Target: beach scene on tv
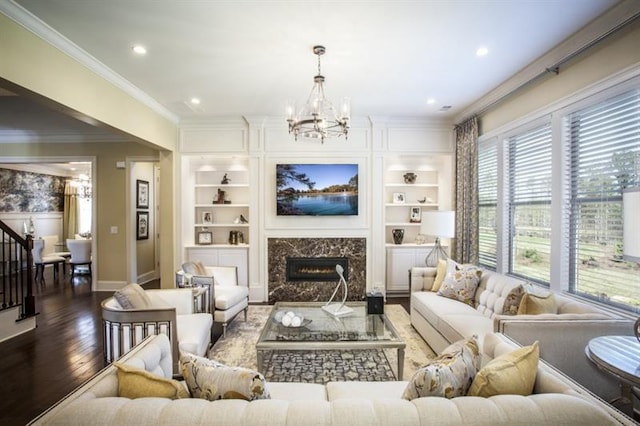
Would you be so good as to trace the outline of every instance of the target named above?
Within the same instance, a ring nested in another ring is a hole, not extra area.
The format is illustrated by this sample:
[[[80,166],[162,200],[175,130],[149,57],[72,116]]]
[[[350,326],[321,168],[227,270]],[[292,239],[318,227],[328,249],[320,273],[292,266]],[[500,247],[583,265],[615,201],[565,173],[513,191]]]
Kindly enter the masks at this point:
[[[276,164],[276,181],[277,215],[285,215],[292,216],[299,215],[322,216],[358,215],[358,164]]]

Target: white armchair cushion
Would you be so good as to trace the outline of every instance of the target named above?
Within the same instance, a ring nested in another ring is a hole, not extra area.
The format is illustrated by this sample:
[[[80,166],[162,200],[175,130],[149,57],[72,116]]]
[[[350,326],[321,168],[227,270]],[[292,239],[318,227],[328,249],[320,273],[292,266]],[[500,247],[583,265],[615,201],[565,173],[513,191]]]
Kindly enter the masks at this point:
[[[150,301],[149,307],[157,308],[175,307],[177,315],[187,315],[193,313],[193,304],[194,302],[192,289],[188,288],[181,288],[179,289],[170,289],[148,290],[146,292]]]
[[[211,340],[211,330],[213,322],[211,314],[205,313],[197,313],[199,314],[183,315],[177,315],[177,331],[179,339],[179,350],[200,356],[206,356],[207,350]]]
[[[226,310],[237,305],[248,298],[248,288],[243,286],[227,286],[217,285],[214,287],[215,301],[215,309]]]

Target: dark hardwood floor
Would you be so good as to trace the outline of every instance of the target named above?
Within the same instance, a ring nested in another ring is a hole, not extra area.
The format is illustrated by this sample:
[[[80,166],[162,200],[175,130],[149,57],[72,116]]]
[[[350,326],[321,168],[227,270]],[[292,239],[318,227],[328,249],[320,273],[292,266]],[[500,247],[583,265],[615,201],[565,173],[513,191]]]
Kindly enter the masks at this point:
[[[36,329],[7,341],[0,343],[0,425],[24,425],[39,414],[96,373],[105,366],[103,358],[100,302],[113,292],[92,292],[89,275],[78,275],[71,284],[67,276],[54,283],[51,270],[45,272],[46,286],[36,288],[36,306],[39,313]],[[408,298],[389,298],[387,303],[401,304],[408,310]],[[144,286],[148,288],[158,288],[160,283],[154,282]]]

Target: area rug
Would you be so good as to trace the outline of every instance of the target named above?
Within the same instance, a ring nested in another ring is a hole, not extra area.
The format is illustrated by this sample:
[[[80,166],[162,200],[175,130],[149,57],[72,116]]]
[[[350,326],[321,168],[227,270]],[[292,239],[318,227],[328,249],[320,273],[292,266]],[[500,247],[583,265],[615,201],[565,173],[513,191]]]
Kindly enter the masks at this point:
[[[311,351],[294,353],[282,351],[274,351],[268,354],[273,361],[266,364],[265,376],[270,375],[272,381],[286,381],[293,377],[300,378],[300,381],[321,382],[335,373],[345,380],[373,380],[374,375],[378,380],[394,380],[397,374],[397,351],[393,349],[372,351]],[[226,336],[219,338],[210,350],[209,357],[227,365],[239,366],[254,369],[258,368],[255,346],[264,325],[273,307],[269,305],[250,305],[246,323],[243,314],[238,315],[227,328]],[[436,355],[411,325],[409,315],[401,305],[385,305],[385,313],[406,344],[403,380],[408,380],[422,366]],[[363,366],[374,367],[374,363],[376,368],[367,368],[367,373],[363,373]],[[279,370],[280,366],[285,365],[289,372]],[[300,365],[309,365],[305,369]],[[323,374],[317,374],[321,369]],[[307,354],[306,358],[302,357],[303,354]],[[275,352],[276,358],[272,358]],[[371,370],[377,370],[375,374]]]

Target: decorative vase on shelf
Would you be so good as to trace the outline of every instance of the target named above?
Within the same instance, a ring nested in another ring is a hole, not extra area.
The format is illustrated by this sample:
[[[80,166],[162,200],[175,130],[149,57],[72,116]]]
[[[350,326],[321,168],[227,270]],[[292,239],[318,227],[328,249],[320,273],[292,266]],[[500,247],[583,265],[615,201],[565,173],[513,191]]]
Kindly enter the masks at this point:
[[[404,181],[407,184],[411,184],[415,183],[417,176],[416,174],[412,172],[408,172],[403,175]]]
[[[395,244],[402,244],[402,243],[404,236],[404,229],[393,229],[392,232],[393,239]]]

